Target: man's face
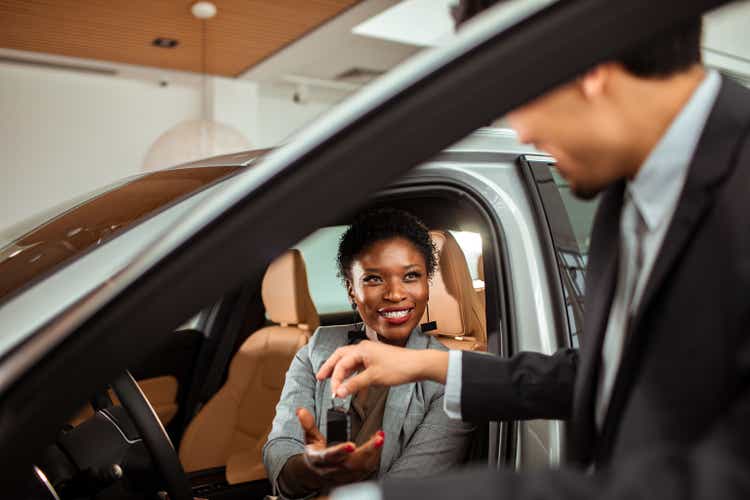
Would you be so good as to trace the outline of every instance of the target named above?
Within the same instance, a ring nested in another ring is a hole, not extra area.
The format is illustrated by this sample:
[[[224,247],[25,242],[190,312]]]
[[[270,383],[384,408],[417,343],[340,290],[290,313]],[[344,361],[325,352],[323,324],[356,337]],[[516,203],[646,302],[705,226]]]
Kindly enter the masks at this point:
[[[536,148],[551,154],[557,161],[557,168],[569,183],[573,192],[581,198],[590,198],[624,175],[624,158],[623,151],[627,150],[626,137],[616,109],[606,97],[586,87],[581,79],[558,88],[511,112],[507,118],[522,143],[533,144]]]

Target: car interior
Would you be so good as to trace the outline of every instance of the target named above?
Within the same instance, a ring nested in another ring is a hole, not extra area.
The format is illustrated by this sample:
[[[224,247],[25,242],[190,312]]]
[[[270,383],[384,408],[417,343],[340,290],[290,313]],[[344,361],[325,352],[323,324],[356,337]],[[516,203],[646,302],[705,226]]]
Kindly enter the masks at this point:
[[[225,297],[174,332],[167,345],[141,365],[130,370],[178,450],[180,463],[188,475],[195,496],[214,499],[260,498],[272,492],[262,460],[262,448],[268,436],[285,379],[285,373],[297,351],[306,344],[319,325],[347,324],[359,320],[349,307],[344,288],[336,274],[335,261],[338,239],[348,223],[346,218],[317,232],[271,261],[262,278]],[[450,349],[497,352],[502,342],[498,338],[500,310],[490,298],[500,297],[498,280],[485,281],[485,276],[501,276],[500,270],[485,263],[497,261],[487,242],[496,231],[469,196],[456,196],[456,191],[422,187],[401,192],[385,193],[370,205],[403,208],[420,217],[428,227],[438,253],[438,268],[430,283],[430,300],[421,322],[435,322],[435,328],[428,332]],[[61,453],[49,453],[40,466],[66,499],[65,492],[99,491],[97,498],[108,498],[106,480],[82,487],[80,474],[55,465]],[[97,396],[71,420],[66,432],[71,435],[93,421],[94,409],[119,407],[118,397],[111,390]],[[498,450],[497,433],[490,433],[489,425],[476,431],[468,462],[488,462],[490,450]],[[465,235],[470,235],[474,245],[467,245]],[[74,455],[70,450],[63,450],[63,455]],[[71,476],[61,482],[60,474]]]

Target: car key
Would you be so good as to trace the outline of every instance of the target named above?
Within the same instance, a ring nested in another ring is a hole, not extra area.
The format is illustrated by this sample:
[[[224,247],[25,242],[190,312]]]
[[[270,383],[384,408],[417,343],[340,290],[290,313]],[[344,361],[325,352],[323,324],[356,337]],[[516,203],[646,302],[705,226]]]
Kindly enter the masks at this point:
[[[350,415],[344,408],[335,406],[327,411],[327,419],[326,434],[327,446],[331,446],[337,444],[350,441],[351,439],[351,422]]]

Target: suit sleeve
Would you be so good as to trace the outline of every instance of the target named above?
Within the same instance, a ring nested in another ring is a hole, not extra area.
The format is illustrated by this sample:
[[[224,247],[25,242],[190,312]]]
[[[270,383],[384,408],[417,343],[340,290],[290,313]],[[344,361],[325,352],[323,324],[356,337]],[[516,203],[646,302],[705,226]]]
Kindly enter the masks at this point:
[[[578,363],[578,351],[574,349],[564,349],[550,356],[532,352],[522,352],[508,358],[473,352],[463,352],[461,376],[461,414],[464,420],[473,421],[500,420],[549,419],[566,419],[570,417],[572,406],[574,385]]]
[[[739,355],[745,365],[743,381],[733,402],[713,425],[707,429],[703,438],[690,446],[664,445],[647,448],[592,474],[574,469],[549,470],[530,473],[499,472],[476,470],[461,474],[445,475],[426,481],[387,480],[382,487],[384,500],[395,500],[416,497],[434,500],[458,498],[530,500],[534,499],[557,500],[643,500],[657,498],[664,500],[737,500],[750,498],[750,429],[747,424],[750,419],[750,340]]]

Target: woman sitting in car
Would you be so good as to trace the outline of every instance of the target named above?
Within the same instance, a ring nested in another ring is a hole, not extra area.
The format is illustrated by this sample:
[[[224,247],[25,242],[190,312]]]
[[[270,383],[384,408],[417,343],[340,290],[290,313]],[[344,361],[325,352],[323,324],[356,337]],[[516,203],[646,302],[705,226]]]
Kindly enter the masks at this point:
[[[362,323],[318,328],[308,344],[298,352],[289,369],[269,438],[263,450],[264,463],[276,491],[286,497],[296,498],[324,492],[335,486],[372,478],[393,477],[414,477],[437,474],[462,462],[466,457],[472,429],[468,424],[449,419],[443,409],[443,386],[429,381],[388,388],[378,387],[341,399],[332,400],[330,380],[318,381],[315,374],[328,357],[338,348],[365,339],[413,349],[446,349],[436,339],[421,332],[419,323],[429,299],[429,280],[436,267],[435,249],[425,226],[415,217],[407,212],[391,209],[378,209],[361,214],[341,237],[338,254],[338,266],[352,305],[362,319]],[[326,440],[327,412],[334,406],[348,410],[350,424],[350,440],[329,446]]]

